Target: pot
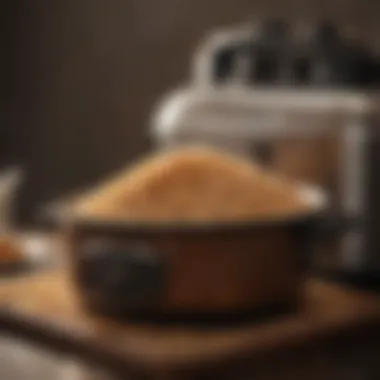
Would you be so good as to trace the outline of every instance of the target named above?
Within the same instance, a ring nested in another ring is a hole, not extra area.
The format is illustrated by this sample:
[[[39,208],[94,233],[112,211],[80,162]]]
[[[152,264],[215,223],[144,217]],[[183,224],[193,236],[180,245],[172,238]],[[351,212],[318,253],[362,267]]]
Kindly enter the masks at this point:
[[[263,220],[235,222],[160,224],[136,224],[126,221],[97,220],[65,214],[65,225],[69,232],[69,254],[73,277],[81,299],[87,309],[98,312],[118,316],[137,314],[178,315],[202,315],[239,313],[254,310],[292,308],[297,305],[300,287],[307,272],[308,260],[316,246],[316,234],[326,204],[324,196],[319,190],[300,186],[300,193],[310,204],[310,212]]]

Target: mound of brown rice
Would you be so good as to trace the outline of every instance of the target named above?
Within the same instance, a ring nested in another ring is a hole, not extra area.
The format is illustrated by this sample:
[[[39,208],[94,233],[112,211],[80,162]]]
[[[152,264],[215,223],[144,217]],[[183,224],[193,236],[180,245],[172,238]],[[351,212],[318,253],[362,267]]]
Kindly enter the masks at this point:
[[[153,156],[129,168],[82,198],[76,205],[79,213],[95,217],[125,219],[133,221],[221,221],[263,218],[297,213],[307,210],[308,206],[300,197],[294,185],[277,177],[254,163],[206,147],[192,147]]]

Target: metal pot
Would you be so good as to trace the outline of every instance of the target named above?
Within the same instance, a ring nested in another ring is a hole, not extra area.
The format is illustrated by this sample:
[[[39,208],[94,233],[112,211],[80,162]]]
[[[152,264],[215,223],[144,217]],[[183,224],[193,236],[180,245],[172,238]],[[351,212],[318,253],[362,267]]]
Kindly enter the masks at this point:
[[[276,219],[236,222],[161,224],[136,224],[124,221],[97,220],[66,214],[65,224],[69,232],[69,249],[73,278],[84,305],[90,310],[120,316],[135,314],[153,313],[161,315],[199,315],[239,313],[244,311],[295,307],[297,303],[300,286],[306,274],[308,258],[315,247],[315,234],[322,217],[325,204],[324,195],[315,189],[300,187],[300,193],[310,204],[310,212],[285,216]]]

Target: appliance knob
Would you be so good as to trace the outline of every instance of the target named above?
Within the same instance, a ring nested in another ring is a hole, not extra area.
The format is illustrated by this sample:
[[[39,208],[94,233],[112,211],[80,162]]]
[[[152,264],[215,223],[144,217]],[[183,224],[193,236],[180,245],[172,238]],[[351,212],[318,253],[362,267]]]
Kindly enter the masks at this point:
[[[310,80],[312,85],[333,86],[354,88],[368,85],[377,81],[377,71],[376,66],[370,52],[363,46],[358,45],[349,40],[342,38],[337,29],[332,23],[324,22],[313,28],[308,42],[310,50],[311,74]]]
[[[346,74],[347,80],[352,86],[357,87],[362,87],[375,86],[379,84],[379,62],[369,49],[364,46],[356,45],[358,46],[352,45],[350,53],[350,64],[347,69],[351,70]]]
[[[310,83],[311,79],[312,72],[312,68],[313,64],[311,59],[304,54],[300,54],[299,56],[296,56],[292,64],[291,73],[292,79],[295,85],[306,85]]]
[[[249,73],[249,82],[270,85],[274,84],[281,80],[282,72],[282,66],[285,62],[287,46],[289,39],[289,29],[287,23],[281,19],[272,19],[274,20],[269,20],[262,24],[258,34],[251,41],[250,56],[251,54],[251,67]]]
[[[225,46],[219,49],[216,53],[213,60],[213,73],[215,83],[219,84],[224,83],[229,80],[233,73],[234,66],[234,62],[236,59],[237,51],[237,47],[233,45]]]
[[[158,303],[162,295],[165,277],[165,270],[162,256],[150,246],[142,242],[127,243],[101,240],[99,241],[90,241],[84,244],[79,254],[78,271],[78,280],[90,304],[110,311],[121,310],[137,310],[149,308]]]
[[[310,43],[314,46],[314,48],[324,49],[328,48],[333,47],[340,42],[341,37],[339,32],[335,25],[328,21],[323,21],[312,27],[309,39]]]
[[[329,69],[330,73],[329,79],[331,84],[341,87],[354,88],[359,88],[365,86],[370,85],[376,81],[376,75],[373,71],[372,66],[373,62],[367,50],[363,47],[347,43],[341,46],[337,46],[335,50],[328,53],[325,58],[325,61]]]
[[[331,87],[336,86],[340,86],[347,81],[347,73],[349,77],[351,72],[350,64],[345,56],[344,52],[337,47],[335,51],[317,53],[312,60],[310,80],[312,85],[317,86],[327,86]],[[343,66],[345,67],[343,70]]]

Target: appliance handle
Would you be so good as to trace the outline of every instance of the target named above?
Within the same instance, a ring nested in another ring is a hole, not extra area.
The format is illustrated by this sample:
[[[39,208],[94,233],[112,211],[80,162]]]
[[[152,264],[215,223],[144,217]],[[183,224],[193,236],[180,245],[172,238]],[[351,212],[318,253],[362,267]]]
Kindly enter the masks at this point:
[[[195,53],[192,65],[192,81],[196,86],[205,87],[211,87],[214,85],[213,64],[215,56],[219,49],[224,47],[230,44],[248,37],[249,36],[253,35],[254,31],[251,25],[244,25],[239,28],[223,28],[211,33],[204,38],[198,47]]]

